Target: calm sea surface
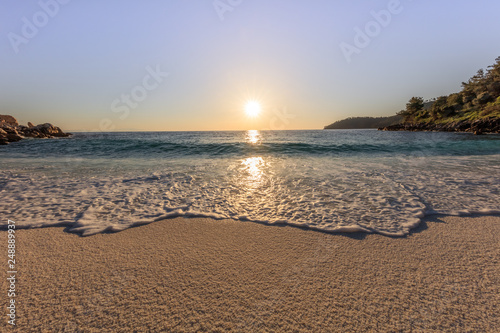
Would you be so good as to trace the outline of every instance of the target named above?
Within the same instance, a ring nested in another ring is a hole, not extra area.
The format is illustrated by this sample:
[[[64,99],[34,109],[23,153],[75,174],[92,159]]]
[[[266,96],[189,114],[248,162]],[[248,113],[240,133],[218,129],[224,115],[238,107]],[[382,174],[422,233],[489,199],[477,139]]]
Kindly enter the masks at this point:
[[[248,223],[284,224],[331,232],[344,231],[358,231],[375,232],[387,235],[405,235],[425,216],[431,214],[500,214],[500,135],[477,136],[460,133],[402,132],[381,132],[374,130],[320,130],[312,131],[182,132],[83,133],[76,133],[72,138],[48,140],[27,140],[0,147],[0,224],[6,224],[8,219],[15,220],[18,227],[37,227],[51,225],[65,225],[72,231],[88,235],[104,231],[118,231],[136,225],[178,216],[195,217],[229,218]]]

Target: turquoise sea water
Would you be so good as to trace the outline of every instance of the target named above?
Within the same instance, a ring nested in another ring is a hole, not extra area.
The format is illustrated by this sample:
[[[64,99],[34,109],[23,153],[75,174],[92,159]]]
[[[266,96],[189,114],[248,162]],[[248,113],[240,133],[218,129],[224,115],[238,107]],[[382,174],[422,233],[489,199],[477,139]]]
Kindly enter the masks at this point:
[[[247,222],[300,226],[328,232],[347,231],[377,232],[388,235],[403,235],[418,224],[421,218],[430,214],[492,214],[500,212],[500,135],[477,136],[461,133],[405,132],[381,132],[374,130],[320,130],[313,131],[180,132],[84,133],[76,133],[72,138],[48,140],[26,140],[6,146],[0,146],[0,209],[3,225],[8,217],[21,227],[37,227],[51,225],[67,225],[71,231],[88,235],[104,231],[118,231],[133,226],[176,216],[226,218]]]

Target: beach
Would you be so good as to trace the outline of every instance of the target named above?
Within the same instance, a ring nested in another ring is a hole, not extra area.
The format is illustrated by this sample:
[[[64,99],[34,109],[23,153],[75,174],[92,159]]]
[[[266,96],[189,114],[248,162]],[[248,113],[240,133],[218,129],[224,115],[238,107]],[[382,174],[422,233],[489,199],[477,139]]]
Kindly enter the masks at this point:
[[[164,220],[116,233],[107,233],[84,237],[65,232],[62,227],[16,230],[17,279],[16,292],[17,317],[15,331],[64,332],[154,332],[340,332],[363,331],[396,332],[493,332],[500,327],[500,245],[500,216],[468,217],[428,217],[407,237],[394,238],[377,234],[355,233],[332,234],[286,226],[268,226],[254,223],[202,218],[180,218]],[[6,278],[1,280],[1,290],[8,290]],[[0,232],[2,244],[6,244],[7,232]],[[9,326],[4,316],[3,329]]]
[[[39,1],[3,1],[0,12],[3,39],[0,84],[0,199],[1,316],[0,333],[53,332],[313,332],[500,332],[500,62],[498,42],[500,2],[404,1],[144,1]],[[426,45],[424,55],[415,46]]]

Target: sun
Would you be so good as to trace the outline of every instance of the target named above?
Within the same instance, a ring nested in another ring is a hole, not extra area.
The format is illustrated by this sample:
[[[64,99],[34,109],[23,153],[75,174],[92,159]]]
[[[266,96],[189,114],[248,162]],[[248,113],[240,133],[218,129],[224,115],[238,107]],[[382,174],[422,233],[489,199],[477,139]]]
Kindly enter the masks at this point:
[[[254,100],[251,100],[247,102],[245,106],[245,112],[248,117],[254,118],[258,116],[260,114],[262,110],[261,106],[259,102]]]

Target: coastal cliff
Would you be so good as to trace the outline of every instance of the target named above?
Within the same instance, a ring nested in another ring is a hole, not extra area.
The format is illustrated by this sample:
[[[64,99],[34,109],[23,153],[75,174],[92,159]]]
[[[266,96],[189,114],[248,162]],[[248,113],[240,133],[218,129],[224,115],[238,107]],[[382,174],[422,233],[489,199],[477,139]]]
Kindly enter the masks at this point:
[[[445,123],[402,123],[379,128],[379,130],[388,131],[431,131],[454,132],[469,132],[477,135],[489,133],[500,133],[500,118],[487,118],[471,121],[465,120],[457,121],[453,121]]]
[[[40,124],[35,126],[30,122],[28,122],[27,126],[21,125],[18,122],[15,118],[9,115],[0,115],[0,145],[5,145],[11,142],[16,142],[28,137],[33,138],[49,138],[66,137],[71,136],[71,133],[65,133],[60,128],[49,123]]]
[[[438,97],[426,102],[420,97],[412,97],[406,105],[406,109],[396,113],[404,118],[401,123],[388,126],[381,126],[378,130],[395,131],[437,131],[460,132],[471,132],[475,134],[494,133],[500,133],[500,57],[498,57],[495,64],[491,66],[485,71],[481,69],[471,78],[466,82],[462,82],[462,88],[460,92]]]

